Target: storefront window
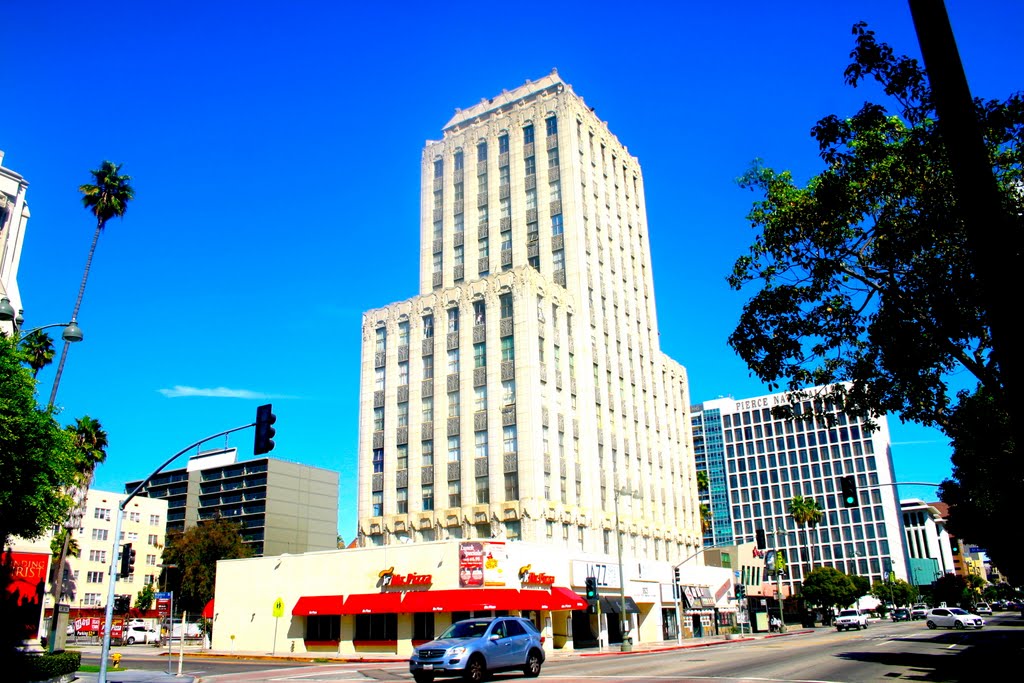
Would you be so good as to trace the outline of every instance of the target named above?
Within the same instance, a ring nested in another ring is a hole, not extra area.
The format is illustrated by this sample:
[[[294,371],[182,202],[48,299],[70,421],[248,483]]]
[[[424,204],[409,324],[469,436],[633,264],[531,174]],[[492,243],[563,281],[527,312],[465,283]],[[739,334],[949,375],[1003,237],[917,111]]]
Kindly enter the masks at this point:
[[[340,641],[340,616],[319,616],[311,615],[306,617],[306,630],[305,639],[308,641]]]
[[[355,641],[397,641],[397,614],[356,614],[355,619]]]
[[[413,616],[413,633],[412,637],[413,641],[429,641],[435,638],[434,613],[415,613]]]

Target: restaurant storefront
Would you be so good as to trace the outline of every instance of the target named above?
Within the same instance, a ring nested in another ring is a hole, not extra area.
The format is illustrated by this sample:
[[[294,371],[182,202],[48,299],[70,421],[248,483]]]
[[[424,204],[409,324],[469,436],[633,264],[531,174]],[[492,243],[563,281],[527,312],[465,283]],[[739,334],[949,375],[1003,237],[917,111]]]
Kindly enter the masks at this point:
[[[213,617],[213,649],[227,651],[321,652],[334,655],[411,654],[414,646],[438,636],[450,623],[473,616],[519,615],[533,620],[545,637],[545,649],[574,648],[574,623],[593,625],[584,632],[593,635],[607,628],[607,619],[598,621],[583,597],[586,572],[603,564],[570,556],[566,550],[545,545],[482,540],[470,541],[452,540],[246,559],[218,561]],[[627,628],[635,628],[634,641],[661,639],[661,605],[638,605],[632,594],[627,596]],[[635,582],[627,581],[627,590],[641,600],[649,600]],[[609,613],[621,607],[609,594],[603,601]],[[618,577],[605,582],[610,590],[618,586]]]

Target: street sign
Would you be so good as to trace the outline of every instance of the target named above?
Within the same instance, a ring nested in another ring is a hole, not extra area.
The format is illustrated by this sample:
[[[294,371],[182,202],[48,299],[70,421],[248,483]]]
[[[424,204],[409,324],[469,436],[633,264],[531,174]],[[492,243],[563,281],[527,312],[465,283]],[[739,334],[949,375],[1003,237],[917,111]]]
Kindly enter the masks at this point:
[[[169,599],[173,596],[171,592],[158,592],[155,594],[155,598],[160,599]]]
[[[273,604],[272,616],[276,618],[284,616],[284,604],[282,598],[278,597]]]
[[[158,598],[156,601],[156,605],[159,616],[162,617],[168,616],[170,612],[170,597],[166,598]]]

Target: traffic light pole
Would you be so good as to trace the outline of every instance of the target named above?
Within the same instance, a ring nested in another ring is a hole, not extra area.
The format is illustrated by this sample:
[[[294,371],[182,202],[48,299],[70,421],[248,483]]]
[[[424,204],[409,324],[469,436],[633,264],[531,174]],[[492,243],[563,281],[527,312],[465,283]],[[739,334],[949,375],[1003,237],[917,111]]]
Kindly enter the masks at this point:
[[[107,662],[109,657],[114,595],[118,564],[118,549],[120,545],[120,536],[124,512],[128,504],[149,482],[153,478],[180,456],[210,440],[238,431],[255,426],[255,422],[213,434],[193,443],[174,454],[148,476],[119,504],[113,539],[113,547],[110,565],[110,575],[105,614],[103,644],[97,683],[107,683]],[[171,623],[173,627],[173,612]]]

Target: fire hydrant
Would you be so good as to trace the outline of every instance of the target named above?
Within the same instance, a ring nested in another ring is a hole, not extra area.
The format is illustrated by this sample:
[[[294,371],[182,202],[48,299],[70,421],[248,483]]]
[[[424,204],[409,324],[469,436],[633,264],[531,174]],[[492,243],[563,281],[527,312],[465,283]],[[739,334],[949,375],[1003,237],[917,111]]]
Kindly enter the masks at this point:
[[[111,659],[113,664],[113,668],[119,668],[119,666],[122,656],[120,653],[115,653],[111,655]]]

